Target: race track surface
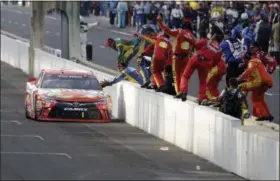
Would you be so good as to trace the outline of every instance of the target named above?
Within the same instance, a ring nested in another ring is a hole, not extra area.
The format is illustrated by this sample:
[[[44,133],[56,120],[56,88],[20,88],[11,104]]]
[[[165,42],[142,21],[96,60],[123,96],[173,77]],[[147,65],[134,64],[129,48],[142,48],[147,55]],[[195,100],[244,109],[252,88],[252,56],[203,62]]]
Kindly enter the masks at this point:
[[[227,172],[203,159],[182,150],[125,123],[94,124],[74,123],[40,122],[25,119],[24,112],[24,94],[25,82],[28,76],[19,70],[1,62],[1,180],[55,180],[59,179],[66,180],[85,180],[102,179],[109,180],[116,179],[120,180],[127,179],[171,180],[176,179],[208,179],[235,180],[241,178]],[[168,147],[169,150],[165,151],[161,150],[162,147]],[[201,167],[200,171],[195,170],[197,165]]]
[[[115,38],[119,37],[123,37],[129,39],[134,38],[131,36],[120,34],[116,31],[109,29],[92,28],[88,34],[88,41],[93,43],[93,57],[94,63],[116,70],[116,62],[117,52],[107,48],[104,48],[104,44],[105,40],[109,37]],[[30,9],[26,8],[9,7],[3,6],[5,7],[1,7],[1,29],[8,32],[24,38],[29,39],[30,35],[30,18],[31,16]],[[55,48],[60,49],[61,45],[60,38],[60,34],[61,22],[60,17],[54,13],[50,15],[46,15],[45,20],[45,45]],[[279,85],[280,81],[279,76],[279,68],[273,75],[274,84],[273,88],[269,89],[265,97],[268,104],[270,110],[275,118],[274,122],[279,124],[279,90],[280,92]],[[198,92],[198,76],[195,72],[190,81],[189,86],[189,95],[197,97]],[[220,85],[220,89],[225,88],[225,76]],[[136,67],[136,59],[134,58],[131,64]],[[251,102],[249,97],[248,101],[251,107]]]

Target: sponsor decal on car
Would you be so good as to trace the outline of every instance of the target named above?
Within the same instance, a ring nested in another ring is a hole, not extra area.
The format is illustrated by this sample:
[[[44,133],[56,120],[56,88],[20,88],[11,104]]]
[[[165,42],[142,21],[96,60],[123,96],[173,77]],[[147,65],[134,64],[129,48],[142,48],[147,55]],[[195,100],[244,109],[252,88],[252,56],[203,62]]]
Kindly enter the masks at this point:
[[[60,97],[62,95],[61,92],[51,92],[47,94],[49,95],[47,96],[54,97]]]
[[[85,112],[89,109],[87,108],[64,108],[64,111],[80,111]]]

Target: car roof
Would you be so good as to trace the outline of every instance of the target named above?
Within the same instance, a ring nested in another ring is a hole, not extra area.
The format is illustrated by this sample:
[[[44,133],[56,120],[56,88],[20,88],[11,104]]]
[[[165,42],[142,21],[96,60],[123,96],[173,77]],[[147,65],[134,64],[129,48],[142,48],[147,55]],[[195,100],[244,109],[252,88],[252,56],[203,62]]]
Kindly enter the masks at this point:
[[[93,75],[95,77],[94,73],[91,71],[80,70],[64,69],[59,70],[55,69],[48,69],[44,70],[41,71],[43,71],[47,74],[49,75],[53,74],[51,75],[59,75],[63,74],[70,75]]]

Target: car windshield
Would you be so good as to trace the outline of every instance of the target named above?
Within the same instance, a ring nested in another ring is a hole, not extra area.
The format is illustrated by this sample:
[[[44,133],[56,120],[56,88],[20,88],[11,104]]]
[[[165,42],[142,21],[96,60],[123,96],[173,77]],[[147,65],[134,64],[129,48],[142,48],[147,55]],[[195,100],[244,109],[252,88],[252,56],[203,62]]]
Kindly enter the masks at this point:
[[[99,82],[95,77],[86,75],[70,75],[64,74],[62,75],[49,74],[45,75],[41,85],[41,88],[60,89],[77,89],[96,90],[100,90],[102,89]]]

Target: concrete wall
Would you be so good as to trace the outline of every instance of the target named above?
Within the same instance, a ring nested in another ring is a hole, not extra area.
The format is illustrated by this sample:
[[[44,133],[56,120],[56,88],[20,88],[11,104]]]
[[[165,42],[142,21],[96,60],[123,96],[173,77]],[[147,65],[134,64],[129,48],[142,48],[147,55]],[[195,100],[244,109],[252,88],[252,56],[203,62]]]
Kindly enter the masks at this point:
[[[30,45],[29,54],[30,52],[29,64],[30,70],[33,70],[34,60],[34,48],[38,48],[42,49],[44,46],[44,18],[47,13],[52,10],[57,9],[61,11],[66,17],[61,19],[68,22],[68,31],[65,31],[62,35],[68,34],[68,36],[63,39],[68,42],[65,44],[67,51],[66,57],[71,59],[72,57],[81,58],[80,43],[80,18],[79,20],[80,3],[78,0],[77,2],[71,1],[53,1],[49,2],[41,1],[33,1],[32,4],[31,30]]]

